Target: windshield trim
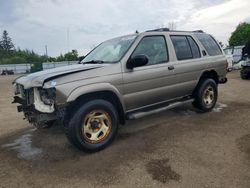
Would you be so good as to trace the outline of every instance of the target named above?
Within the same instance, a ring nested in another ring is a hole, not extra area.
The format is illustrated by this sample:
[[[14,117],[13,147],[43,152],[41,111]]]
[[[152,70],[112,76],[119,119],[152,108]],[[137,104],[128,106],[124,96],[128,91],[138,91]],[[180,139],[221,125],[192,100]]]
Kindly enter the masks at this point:
[[[129,36],[135,36],[135,37],[131,43],[128,48],[120,58],[119,60],[115,61],[114,61],[111,63],[106,63],[104,60],[104,64],[114,64],[120,62],[127,53],[136,40],[139,35],[137,34],[133,34],[129,35],[126,35],[110,39],[102,42],[94,48],[88,53],[87,54],[81,61],[80,63],[83,64],[86,62],[83,62],[86,57],[93,51],[98,47],[105,42],[115,39],[124,37]]]

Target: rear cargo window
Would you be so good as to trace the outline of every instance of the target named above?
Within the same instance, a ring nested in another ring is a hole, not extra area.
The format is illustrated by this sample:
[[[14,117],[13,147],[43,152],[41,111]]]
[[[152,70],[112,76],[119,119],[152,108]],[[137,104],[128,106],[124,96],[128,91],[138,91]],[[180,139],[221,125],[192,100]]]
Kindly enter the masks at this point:
[[[222,54],[222,52],[219,46],[215,40],[214,38],[207,34],[201,33],[197,33],[199,34],[195,34],[198,39],[202,44],[206,50],[208,54],[208,55],[213,56]]]

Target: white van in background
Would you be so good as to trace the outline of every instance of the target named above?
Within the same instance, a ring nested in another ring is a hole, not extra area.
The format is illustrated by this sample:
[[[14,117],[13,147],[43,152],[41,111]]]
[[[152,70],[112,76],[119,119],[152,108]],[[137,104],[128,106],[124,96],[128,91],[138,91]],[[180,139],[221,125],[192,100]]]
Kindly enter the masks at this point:
[[[245,46],[231,46],[233,47],[228,47],[224,49],[223,50],[228,62],[228,71],[237,70],[237,69],[241,69],[241,64],[242,48]]]

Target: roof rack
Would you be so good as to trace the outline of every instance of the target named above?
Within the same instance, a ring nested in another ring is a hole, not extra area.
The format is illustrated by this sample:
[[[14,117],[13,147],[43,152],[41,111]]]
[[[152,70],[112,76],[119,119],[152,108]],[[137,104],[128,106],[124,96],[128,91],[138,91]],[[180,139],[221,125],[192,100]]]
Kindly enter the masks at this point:
[[[160,31],[158,32],[166,31],[170,31],[170,29],[168,28],[159,28],[157,29],[152,30],[148,30],[145,32],[149,32]]]
[[[173,30],[171,30],[168,28],[157,28],[159,29],[149,30],[145,31],[148,32],[165,32],[163,31],[168,32],[170,31],[175,32],[191,32],[204,33],[203,30],[199,30],[189,31]]]
[[[192,32],[204,33],[204,31],[202,30],[195,30]]]

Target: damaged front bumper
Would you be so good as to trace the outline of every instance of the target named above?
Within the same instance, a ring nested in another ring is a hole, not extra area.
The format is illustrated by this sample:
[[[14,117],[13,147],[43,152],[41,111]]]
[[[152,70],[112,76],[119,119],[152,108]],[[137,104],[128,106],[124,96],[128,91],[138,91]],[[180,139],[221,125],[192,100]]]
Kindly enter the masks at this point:
[[[24,114],[24,119],[26,119],[30,122],[28,123],[39,124],[43,124],[52,121],[57,120],[58,118],[57,114],[55,112],[51,113],[44,113],[36,110],[34,104],[29,104],[31,105],[26,104],[26,101],[18,96],[14,96],[14,101],[11,103],[16,103],[21,104],[17,106],[17,111],[19,112],[23,112]]]
[[[59,119],[60,120],[63,118],[61,117],[64,112],[64,108],[62,107],[56,107],[54,103],[55,101],[55,88],[48,89],[38,88],[25,89],[20,85],[15,85],[15,94],[14,99],[12,103],[16,103],[20,105],[17,106],[17,111],[19,112],[23,112],[24,114],[25,119],[27,119],[30,123],[35,124],[42,124]]]

